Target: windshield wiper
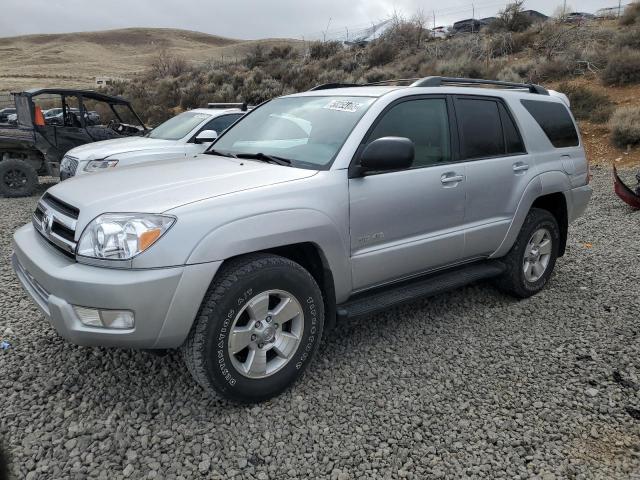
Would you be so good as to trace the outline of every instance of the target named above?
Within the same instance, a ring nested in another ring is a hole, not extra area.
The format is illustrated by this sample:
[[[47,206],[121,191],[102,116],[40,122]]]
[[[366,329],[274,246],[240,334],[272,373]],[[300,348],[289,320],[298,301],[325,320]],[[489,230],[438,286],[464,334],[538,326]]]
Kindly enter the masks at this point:
[[[231,153],[219,151],[214,149],[210,149],[206,151],[203,153],[211,155],[215,155],[232,158],[238,158],[236,155]]]
[[[277,156],[269,155],[260,152],[255,154],[251,153],[239,153],[235,156],[238,158],[245,159],[250,159],[262,161],[269,163],[286,166],[290,166],[292,162],[290,159],[285,158]]]

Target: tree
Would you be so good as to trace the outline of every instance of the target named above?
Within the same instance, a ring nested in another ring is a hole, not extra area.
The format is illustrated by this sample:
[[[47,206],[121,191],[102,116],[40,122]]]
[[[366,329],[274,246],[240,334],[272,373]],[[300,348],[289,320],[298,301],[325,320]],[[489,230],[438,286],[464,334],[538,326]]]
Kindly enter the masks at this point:
[[[557,19],[562,21],[565,20],[569,13],[573,12],[574,11],[573,7],[569,5],[566,2],[561,5],[560,5],[554,10],[553,17]]]
[[[532,23],[532,19],[524,13],[523,5],[525,0],[517,0],[508,4],[503,10],[499,12],[498,16],[491,25],[491,29],[495,31],[501,31],[518,32],[523,31],[530,27]]]

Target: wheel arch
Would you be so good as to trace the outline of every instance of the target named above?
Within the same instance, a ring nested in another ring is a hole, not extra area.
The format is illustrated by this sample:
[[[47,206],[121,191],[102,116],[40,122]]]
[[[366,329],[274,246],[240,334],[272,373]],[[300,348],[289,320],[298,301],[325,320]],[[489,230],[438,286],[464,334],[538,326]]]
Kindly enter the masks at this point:
[[[312,242],[302,242],[279,246],[251,253],[263,253],[277,255],[293,261],[299,264],[309,272],[317,283],[323,295],[323,299],[325,315],[325,328],[330,329],[335,325],[336,317],[336,296],[334,278],[332,271],[325,255],[320,246]],[[247,254],[243,254],[232,258],[236,258]],[[225,262],[232,260],[228,258]]]
[[[564,254],[566,247],[568,224],[568,207],[564,192],[568,191],[571,187],[567,175],[560,171],[550,171],[541,174],[532,179],[525,189],[506,235],[501,245],[490,258],[499,258],[507,254],[515,242],[527,215],[532,208],[541,208],[550,212],[557,219],[561,232],[561,242],[559,256]]]
[[[538,197],[533,203],[531,208],[537,208],[545,210],[552,214],[557,221],[560,231],[560,242],[558,254],[559,258],[563,256],[566,250],[568,227],[568,215],[566,198],[564,194],[560,192],[556,192]]]
[[[294,260],[309,270],[323,290],[336,301],[341,301],[349,295],[351,288],[351,272],[348,248],[338,226],[326,215],[319,211],[306,209],[298,209],[268,213],[237,220],[215,229],[201,241],[190,255],[187,263],[200,263],[214,261],[228,262],[230,259],[253,253],[272,253]]]

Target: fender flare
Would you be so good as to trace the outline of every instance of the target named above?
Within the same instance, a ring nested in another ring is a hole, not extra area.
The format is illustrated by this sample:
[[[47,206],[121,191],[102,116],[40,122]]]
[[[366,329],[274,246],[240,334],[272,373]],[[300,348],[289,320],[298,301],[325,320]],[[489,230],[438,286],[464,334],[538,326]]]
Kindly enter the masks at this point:
[[[563,193],[566,198],[566,193],[571,187],[570,182],[567,176],[564,172],[557,170],[542,173],[534,177],[526,187],[514,215],[506,235],[498,249],[489,258],[500,258],[507,254],[515,242],[527,215],[536,200],[542,196],[554,193]]]
[[[189,255],[186,264],[193,264],[227,260],[240,255],[303,243],[310,243],[315,245],[326,260],[333,276],[337,302],[343,300],[351,291],[351,268],[347,243],[340,233],[344,229],[340,229],[331,218],[322,212],[311,209],[290,209],[263,213],[242,218],[218,226],[202,238]]]

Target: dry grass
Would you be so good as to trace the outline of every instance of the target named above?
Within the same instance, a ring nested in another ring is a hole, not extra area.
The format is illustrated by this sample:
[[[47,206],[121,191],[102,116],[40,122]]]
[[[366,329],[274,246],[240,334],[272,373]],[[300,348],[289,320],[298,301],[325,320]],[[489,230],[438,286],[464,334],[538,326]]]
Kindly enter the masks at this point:
[[[156,29],[132,28],[97,32],[89,32],[0,38],[0,92],[40,86],[93,87],[96,75],[123,78],[129,78],[146,70],[159,51],[165,50],[184,59],[191,64],[202,65],[212,62],[229,62],[242,61],[247,54],[259,44],[266,48],[290,46],[300,51],[303,42],[286,39],[269,39],[257,41],[249,41],[226,38],[197,32],[173,29]]]

